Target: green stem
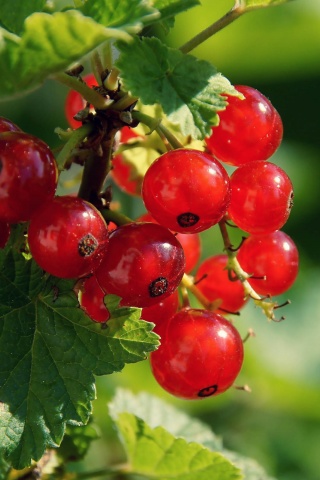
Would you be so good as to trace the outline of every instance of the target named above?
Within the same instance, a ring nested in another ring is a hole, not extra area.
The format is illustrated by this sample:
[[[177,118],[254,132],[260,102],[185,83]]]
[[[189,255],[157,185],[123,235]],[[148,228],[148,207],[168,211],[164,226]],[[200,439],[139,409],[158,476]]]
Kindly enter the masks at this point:
[[[241,15],[247,11],[236,1],[234,7],[218,20],[192,38],[187,42],[180,47],[180,51],[184,53],[188,53],[197,47],[222,29],[230,24],[241,16]]]
[[[236,253],[232,249],[232,245],[228,234],[225,220],[224,219],[219,222],[219,225],[223,240],[224,244],[225,250],[228,256],[228,263],[227,267],[235,273],[235,274],[242,283],[244,288],[245,296],[253,299],[255,304],[262,309],[264,313],[269,320],[275,320],[274,309],[278,307],[278,304],[270,299],[261,298],[251,286],[248,280],[250,277],[250,275],[242,269],[236,257]]]
[[[125,225],[133,222],[133,220],[125,215],[116,211],[113,211],[109,209],[101,209],[101,213],[107,222],[112,222],[116,224],[118,226]]]
[[[106,98],[99,93],[94,89],[90,88],[86,83],[80,80],[76,77],[65,73],[58,73],[53,77],[57,80],[70,88],[79,92],[86,101],[93,105],[95,109],[106,110],[114,101]]]
[[[69,168],[72,162],[72,153],[75,148],[80,145],[85,138],[91,133],[94,128],[92,124],[88,123],[80,127],[72,132],[72,134],[61,150],[59,154],[56,159],[58,166],[59,172]]]
[[[156,129],[159,133],[164,135],[174,150],[175,149],[184,148],[184,147],[176,137],[172,134],[170,130],[163,126],[163,124],[159,124],[159,125]]]
[[[112,108],[113,110],[122,111],[128,108],[132,105],[138,101],[138,97],[134,97],[126,93],[118,100],[112,106]]]
[[[139,111],[133,111],[132,114],[132,118],[137,121],[142,123],[148,127],[149,127],[150,131],[148,133],[150,134],[155,130],[157,129],[161,122],[161,118],[154,118],[150,116]]]
[[[104,68],[98,51],[96,50],[94,50],[91,55],[91,59],[90,57],[91,63],[91,67],[95,77],[99,85],[101,82],[101,77],[104,70]]]

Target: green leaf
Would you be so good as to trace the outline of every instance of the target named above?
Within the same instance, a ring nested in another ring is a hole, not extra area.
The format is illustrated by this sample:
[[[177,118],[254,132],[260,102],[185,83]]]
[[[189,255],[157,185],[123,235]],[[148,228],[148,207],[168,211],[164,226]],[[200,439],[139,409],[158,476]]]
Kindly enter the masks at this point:
[[[217,112],[224,109],[227,103],[225,98],[222,94],[238,95],[228,80],[216,71],[215,67],[208,62],[198,59],[191,55],[185,55],[178,50],[168,47],[155,38],[136,38],[129,44],[118,42],[121,54],[116,64],[121,72],[121,77],[125,88],[134,96],[139,97],[144,104],[149,105],[158,103],[162,106],[164,113],[168,115],[169,120],[180,125],[182,134],[186,136],[190,135],[196,139],[201,139],[210,134],[211,126],[218,123],[218,117]]]
[[[159,18],[159,13],[156,9],[152,7],[152,2],[144,0],[121,0],[121,2],[118,0],[87,0],[81,9],[84,14],[92,18],[99,23],[111,28],[121,28],[131,33],[137,33],[142,29],[144,25],[149,23]]]
[[[154,7],[159,10],[161,15],[161,19],[172,17],[189,9],[195,6],[200,5],[200,0],[154,0],[153,3]]]
[[[234,480],[243,478],[240,471],[219,453],[213,452],[199,444],[194,442],[189,443],[182,438],[176,438],[161,426],[152,428],[140,418],[130,413],[119,413],[115,421],[125,447],[133,474],[151,475],[153,479],[166,480],[172,479],[179,480],[219,480]]]
[[[56,447],[62,440],[66,423],[79,425],[87,422],[92,410],[91,402],[95,397],[94,375],[109,374],[122,369],[126,363],[132,363],[145,359],[147,354],[158,346],[158,336],[151,331],[153,324],[139,320],[141,309],[131,308],[118,308],[119,297],[110,296],[107,304],[112,316],[105,326],[91,321],[78,306],[78,302],[73,290],[73,281],[60,280],[53,277],[46,278],[34,262],[26,260],[10,246],[4,251],[0,251],[0,437],[0,443],[5,455],[5,460],[10,461],[15,468],[20,469],[39,459],[47,447]]]
[[[244,10],[251,9],[268,7],[269,6],[274,6],[286,3],[289,1],[293,1],[291,0],[240,0],[240,8]]]
[[[108,29],[77,11],[72,10],[64,12],[57,12],[51,15],[46,13],[35,13],[28,17],[25,22],[23,34],[21,38],[10,33],[0,28],[0,99],[23,93],[37,87],[49,76],[68,68],[72,62],[76,61],[109,38],[130,38],[127,33],[116,29]]]
[[[25,0],[22,2],[19,0],[0,0],[0,23],[6,28],[16,34],[20,34],[22,30],[24,21],[28,16],[35,12],[41,12],[45,6],[46,0]]]
[[[64,461],[62,462],[78,461],[82,460],[86,454],[92,442],[100,437],[96,429],[91,423],[84,426],[76,426],[68,425],[62,443],[57,451],[57,455]]]
[[[181,437],[188,442],[195,442],[213,451],[218,452],[228,459],[242,471],[244,480],[276,480],[270,477],[256,461],[223,448],[222,440],[214,434],[209,426],[195,418],[192,418],[185,413],[157,398],[142,391],[137,395],[133,395],[130,391],[119,388],[113,400],[109,405],[110,416],[117,422],[118,417],[125,412],[129,413],[141,419],[148,424],[150,428],[155,429],[160,426],[167,430],[173,437]]]
[[[9,464],[5,461],[0,451],[0,480],[5,480],[7,479],[7,475],[10,468]]]

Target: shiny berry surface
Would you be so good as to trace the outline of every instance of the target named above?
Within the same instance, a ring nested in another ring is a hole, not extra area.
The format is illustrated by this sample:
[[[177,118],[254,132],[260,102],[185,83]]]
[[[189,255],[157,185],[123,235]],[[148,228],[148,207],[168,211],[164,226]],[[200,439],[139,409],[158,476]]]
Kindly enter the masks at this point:
[[[232,386],[241,369],[243,360],[243,345],[241,337],[235,327],[222,316],[216,313],[197,309],[183,309],[166,321],[162,322],[157,328],[157,332],[161,337],[161,346],[149,356],[153,374],[158,383],[171,394],[186,399],[197,399],[220,394]]]
[[[217,310],[218,313],[235,312],[239,311],[244,305],[246,301],[244,289],[242,283],[238,280],[230,280],[228,275],[227,264],[228,258],[226,254],[222,254],[209,257],[202,262],[197,270],[195,277],[196,286],[205,296],[210,302],[221,301],[219,306],[223,310]]]
[[[209,155],[201,151],[188,149],[176,149],[168,152],[160,156],[148,169],[144,178],[142,189],[142,197],[146,208],[159,223],[176,232],[183,233],[196,233],[207,229],[220,221],[227,209],[230,200],[229,177],[223,166]]]
[[[0,133],[11,131],[21,131],[21,129],[15,124],[10,120],[4,117],[0,117]]]
[[[132,223],[120,227],[111,233],[108,248],[101,265],[96,272],[97,280],[105,292],[115,294],[122,298],[122,305],[142,307],[154,305],[168,296],[177,288],[183,276],[185,265],[185,259],[182,247],[173,234],[167,229],[159,225],[151,223]]]
[[[236,169],[230,177],[231,195],[231,199],[228,211],[229,217],[238,227],[247,232],[253,234],[265,234],[280,229],[287,221],[291,210],[293,198],[293,187],[290,179],[286,173],[278,166],[270,162],[260,161],[255,161],[242,166]]]
[[[239,97],[227,96],[228,104],[224,111],[219,112],[220,122],[218,126],[212,128],[212,133],[210,137],[206,139],[208,150],[219,160],[231,165],[238,166],[256,160],[267,160],[278,148],[282,140],[283,132],[283,125],[280,115],[267,98],[257,90],[248,86],[239,85],[234,87],[246,97],[242,101]]]
[[[202,250],[202,247],[200,235],[196,233],[194,234],[189,234],[177,233],[175,236],[182,246],[184,251],[186,264],[185,269],[185,273],[190,273],[194,269],[198,262],[200,258]],[[136,220],[139,222],[151,222],[158,223],[154,219],[150,213],[145,213]]]
[[[97,268],[103,257],[108,245],[108,231],[104,219],[95,207],[89,203],[77,197],[61,196],[49,201],[35,214],[30,223],[28,233],[28,240],[31,253],[34,259],[43,270],[55,276],[62,278],[75,278],[82,277],[91,273]]]
[[[157,325],[163,321],[169,318],[177,312],[179,304],[179,299],[178,290],[175,290],[172,294],[165,298],[155,305],[143,308],[141,314],[141,319],[154,323]]]
[[[87,314],[91,319],[99,323],[103,323],[107,321],[110,317],[109,312],[104,303],[105,294],[97,281],[96,277],[92,275],[84,281],[79,297],[80,297],[80,303],[81,307]]]
[[[58,172],[55,159],[48,145],[36,137],[22,132],[7,132],[0,134],[0,219],[12,224],[30,220],[35,211],[45,202],[53,198],[57,186]]]
[[[249,236],[242,245],[239,250],[237,257],[242,268],[248,273],[258,278],[249,278],[248,281],[255,291],[261,295],[279,295],[287,291],[293,284],[298,274],[299,266],[299,256],[297,248],[292,239],[285,233],[281,231],[277,231],[266,235]]]
[[[74,118],[75,115],[86,107],[86,100],[82,97],[80,93],[74,90],[70,90],[66,96],[65,105],[65,115],[68,122],[71,127],[75,129],[81,126],[82,122],[75,119]],[[97,82],[93,74],[89,74],[83,77],[84,82],[89,86],[97,86]]]

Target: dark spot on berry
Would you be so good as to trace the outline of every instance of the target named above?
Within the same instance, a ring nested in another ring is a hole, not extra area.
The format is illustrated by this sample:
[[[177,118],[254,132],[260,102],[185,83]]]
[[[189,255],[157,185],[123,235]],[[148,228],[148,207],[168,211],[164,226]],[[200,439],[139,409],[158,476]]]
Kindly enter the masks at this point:
[[[86,234],[79,242],[78,247],[78,251],[80,255],[80,256],[84,257],[89,256],[95,251],[98,246],[98,243],[96,239],[90,234]]]
[[[165,277],[160,277],[150,283],[149,288],[149,293],[151,297],[157,297],[162,295],[167,291],[168,287],[168,281]]]
[[[184,228],[186,228],[194,225],[198,222],[200,217],[197,215],[193,213],[189,212],[186,212],[181,214],[177,217],[177,221],[180,226]]]
[[[200,397],[206,397],[214,395],[217,391],[218,389],[218,385],[213,385],[206,387],[200,390],[197,395]]]

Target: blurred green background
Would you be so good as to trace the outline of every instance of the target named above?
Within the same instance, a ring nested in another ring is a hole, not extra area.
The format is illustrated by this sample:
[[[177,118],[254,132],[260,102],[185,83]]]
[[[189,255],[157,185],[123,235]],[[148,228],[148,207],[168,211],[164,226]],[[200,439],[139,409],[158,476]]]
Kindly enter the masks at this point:
[[[221,396],[197,402],[187,402],[174,399],[160,389],[152,378],[147,362],[126,367],[122,373],[97,379],[97,399],[94,405],[95,419],[103,437],[93,444],[86,461],[75,468],[96,468],[122,459],[123,454],[109,420],[106,406],[118,384],[137,392],[145,390],[158,396],[210,424],[215,432],[223,438],[225,447],[254,458],[273,476],[281,480],[320,480],[320,260],[318,242],[320,159],[320,0],[296,0],[283,5],[249,13],[207,41],[191,53],[212,62],[234,84],[245,84],[253,86],[269,97],[284,121],[284,141],[272,160],[284,168],[293,181],[295,192],[295,201],[291,216],[283,230],[293,238],[299,248],[301,260],[300,273],[295,285],[282,300],[290,299],[292,303],[278,313],[287,317],[282,323],[268,322],[261,312],[250,305],[246,307],[236,324],[243,335],[251,326],[257,335],[246,344],[245,362],[238,383],[251,385],[252,394],[232,390]],[[10,118],[26,131],[37,135],[54,147],[60,144],[53,129],[57,126],[68,127],[63,112],[66,88],[49,80],[42,88],[24,97],[0,104],[0,115]],[[177,18],[175,27],[168,37],[170,45],[178,47],[227,11],[234,3],[226,0],[202,0],[202,4]],[[202,235],[204,257],[221,251],[222,243],[214,228]],[[130,199],[115,188],[115,198],[121,202],[127,215],[137,217],[143,210],[140,200]]]

